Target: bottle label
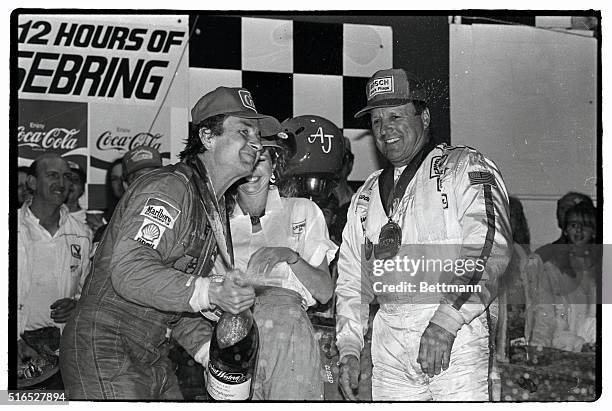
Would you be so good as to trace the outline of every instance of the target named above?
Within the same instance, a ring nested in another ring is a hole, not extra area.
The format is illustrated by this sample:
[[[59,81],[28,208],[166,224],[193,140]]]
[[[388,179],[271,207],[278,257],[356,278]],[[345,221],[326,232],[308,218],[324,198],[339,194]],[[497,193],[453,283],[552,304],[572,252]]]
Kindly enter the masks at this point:
[[[247,378],[246,374],[238,373],[231,373],[220,370],[214,366],[210,361],[208,367],[208,371],[209,377],[207,383],[207,390],[210,396],[216,400],[244,400],[248,399],[250,394],[251,378]]]

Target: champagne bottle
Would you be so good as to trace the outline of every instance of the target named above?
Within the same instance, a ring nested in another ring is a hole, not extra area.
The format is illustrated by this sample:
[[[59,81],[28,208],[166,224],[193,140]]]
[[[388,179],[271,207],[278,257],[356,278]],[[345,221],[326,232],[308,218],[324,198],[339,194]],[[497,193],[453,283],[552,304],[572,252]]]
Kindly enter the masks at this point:
[[[257,326],[250,309],[248,309],[236,315],[226,312],[222,314],[214,329],[210,346],[210,354],[208,366],[208,375],[206,387],[209,397],[214,400],[222,400],[229,401],[250,399],[252,392],[252,382],[256,364],[259,339]]]

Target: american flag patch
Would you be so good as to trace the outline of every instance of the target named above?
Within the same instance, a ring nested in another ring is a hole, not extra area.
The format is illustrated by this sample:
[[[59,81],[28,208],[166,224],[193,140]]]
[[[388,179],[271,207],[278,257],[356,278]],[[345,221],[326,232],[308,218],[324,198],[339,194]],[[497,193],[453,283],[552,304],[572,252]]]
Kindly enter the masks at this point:
[[[468,173],[469,179],[471,185],[486,184],[487,185],[496,186],[496,181],[492,173],[488,172],[480,171],[473,171]]]

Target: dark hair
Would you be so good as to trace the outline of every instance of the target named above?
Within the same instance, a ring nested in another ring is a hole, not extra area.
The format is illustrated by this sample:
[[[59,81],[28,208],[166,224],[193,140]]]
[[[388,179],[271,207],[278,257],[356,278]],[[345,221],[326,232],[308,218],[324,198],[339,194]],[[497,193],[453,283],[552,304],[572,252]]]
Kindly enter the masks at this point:
[[[567,216],[574,215],[581,219],[585,224],[595,229],[597,228],[597,219],[596,210],[594,206],[586,202],[582,202],[573,206],[567,210],[565,214],[564,229],[567,228]]]
[[[38,165],[39,164],[37,160],[33,161],[29,167],[28,166],[27,174],[32,176],[37,177]]]
[[[415,108],[415,115],[421,115],[426,108],[428,108],[427,102],[426,102],[422,100],[412,100],[412,102]]]
[[[521,245],[528,254],[530,253],[530,234],[527,220],[524,213],[522,205],[519,199],[510,195],[509,200],[510,218],[513,242]]]
[[[200,129],[205,128],[210,129],[213,135],[221,135],[224,131],[223,123],[228,116],[227,114],[219,114],[207,118],[198,124],[195,125],[190,122],[189,129],[189,135],[184,149],[180,152],[179,157],[181,160],[198,155],[204,152],[205,148],[200,139],[199,132],[200,134]]]
[[[594,207],[593,203],[590,197],[585,194],[578,192],[570,191],[560,198],[557,202],[557,211],[556,209],[557,220],[559,228],[564,229],[565,221],[565,217],[567,214],[567,210],[568,210],[575,205],[581,203],[585,203],[592,207]]]
[[[30,170],[31,167],[27,166],[19,166],[18,168],[18,172],[25,172],[23,173],[29,174]]]
[[[81,184],[85,185],[86,183],[86,174],[84,170],[79,167],[80,168],[70,168],[71,172],[75,173],[79,178],[81,183]]]

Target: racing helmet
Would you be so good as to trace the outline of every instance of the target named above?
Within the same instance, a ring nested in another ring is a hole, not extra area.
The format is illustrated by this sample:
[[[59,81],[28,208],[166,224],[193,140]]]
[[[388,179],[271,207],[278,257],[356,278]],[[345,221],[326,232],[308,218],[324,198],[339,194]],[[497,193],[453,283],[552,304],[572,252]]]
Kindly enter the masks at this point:
[[[315,115],[302,115],[284,121],[281,125],[282,131],[294,137],[295,145],[295,154],[287,161],[283,170],[279,170],[281,178],[295,178],[299,186],[299,195],[316,199],[327,198],[338,181],[343,164],[344,148],[344,138],[342,133],[334,123],[322,117]]]

